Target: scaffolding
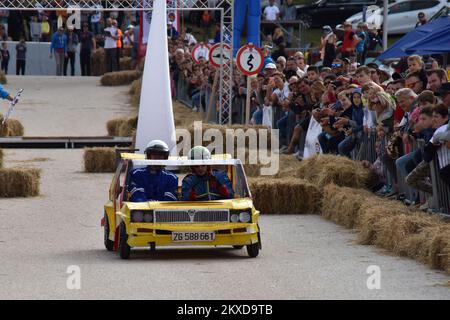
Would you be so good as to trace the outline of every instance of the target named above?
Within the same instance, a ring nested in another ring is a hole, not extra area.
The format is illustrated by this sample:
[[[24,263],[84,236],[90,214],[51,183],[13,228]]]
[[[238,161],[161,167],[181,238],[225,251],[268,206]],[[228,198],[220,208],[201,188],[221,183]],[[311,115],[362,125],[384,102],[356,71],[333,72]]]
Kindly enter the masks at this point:
[[[153,0],[144,1],[140,0],[107,0],[103,1],[97,0],[81,0],[77,1],[69,0],[0,0],[0,10],[62,10],[99,11],[150,11],[153,7]],[[219,10],[221,14],[221,43],[224,43],[225,34],[229,40],[229,44],[231,48],[233,44],[233,0],[217,0],[213,2],[208,0],[177,0],[177,8],[170,7],[167,9],[172,10],[188,11],[191,10]],[[220,69],[218,109],[219,113],[218,122],[221,124],[231,124],[232,98],[233,64],[222,64]],[[233,52],[233,47],[230,51]]]

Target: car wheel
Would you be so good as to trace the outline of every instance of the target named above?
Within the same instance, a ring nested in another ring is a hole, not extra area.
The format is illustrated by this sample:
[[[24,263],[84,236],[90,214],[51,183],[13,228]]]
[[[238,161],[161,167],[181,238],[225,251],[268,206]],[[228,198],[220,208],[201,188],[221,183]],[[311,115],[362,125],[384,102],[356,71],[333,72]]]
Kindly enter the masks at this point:
[[[306,28],[310,28],[312,25],[312,16],[306,13],[303,13],[299,15],[299,20],[301,20]]]
[[[259,243],[253,243],[255,244],[247,245],[247,252],[250,257],[253,258],[257,257],[259,253],[260,247]]]
[[[126,231],[125,223],[123,222],[120,224],[119,231],[120,236],[119,241],[119,254],[122,259],[128,259],[130,255],[131,249],[127,242],[128,238]]]
[[[114,241],[109,240],[109,236],[110,230],[108,218],[107,214],[105,213],[104,217],[105,221],[104,230],[104,243],[106,250],[111,251],[113,251],[114,247]]]
[[[245,246],[241,245],[234,245],[233,248],[237,250],[239,250],[243,248]]]

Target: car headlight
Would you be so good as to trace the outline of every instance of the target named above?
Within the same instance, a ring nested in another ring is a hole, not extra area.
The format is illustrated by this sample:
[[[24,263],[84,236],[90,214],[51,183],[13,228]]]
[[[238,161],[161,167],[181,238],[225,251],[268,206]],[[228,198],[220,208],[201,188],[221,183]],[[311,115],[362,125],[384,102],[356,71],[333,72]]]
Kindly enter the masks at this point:
[[[230,218],[231,222],[235,223],[238,222],[239,222],[239,215],[237,214],[232,214]]]
[[[151,212],[146,212],[144,215],[144,222],[151,223],[153,222],[153,213]]]
[[[251,218],[251,215],[247,212],[242,212],[239,214],[239,218],[240,222],[245,223],[246,223],[250,222]]]
[[[144,220],[144,212],[139,210],[136,210],[131,212],[131,222],[137,222],[137,223],[145,221]]]

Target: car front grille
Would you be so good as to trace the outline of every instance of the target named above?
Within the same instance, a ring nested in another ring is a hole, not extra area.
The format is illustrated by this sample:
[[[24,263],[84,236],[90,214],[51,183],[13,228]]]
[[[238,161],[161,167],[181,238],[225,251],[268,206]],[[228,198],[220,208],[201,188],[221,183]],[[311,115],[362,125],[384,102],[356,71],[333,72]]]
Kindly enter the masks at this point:
[[[202,209],[189,209],[185,210],[154,210],[154,223],[191,223],[214,222],[229,222],[229,210],[225,209],[214,210]]]

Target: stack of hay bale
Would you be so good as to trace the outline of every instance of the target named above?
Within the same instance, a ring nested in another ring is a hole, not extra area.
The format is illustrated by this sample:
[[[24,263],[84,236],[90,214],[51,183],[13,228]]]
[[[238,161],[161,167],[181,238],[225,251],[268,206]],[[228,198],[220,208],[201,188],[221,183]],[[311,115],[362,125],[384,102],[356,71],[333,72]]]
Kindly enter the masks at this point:
[[[3,120],[4,118],[2,114],[0,114],[0,137],[14,137],[23,136],[24,134],[24,128],[20,121],[13,119],[8,119],[8,120],[5,125],[2,125]]]
[[[3,168],[3,152],[4,151],[0,150],[0,197],[4,198],[17,197],[30,197],[39,196],[40,170],[36,169],[12,168]]]
[[[115,172],[116,167],[115,158],[115,148],[85,148],[84,153],[84,164],[85,172],[94,173],[108,173]]]
[[[101,80],[101,84],[104,86],[115,86],[128,85],[132,83],[134,81],[140,78],[142,75],[141,71],[137,70],[124,70],[126,71],[121,71],[106,73],[102,76]]]

